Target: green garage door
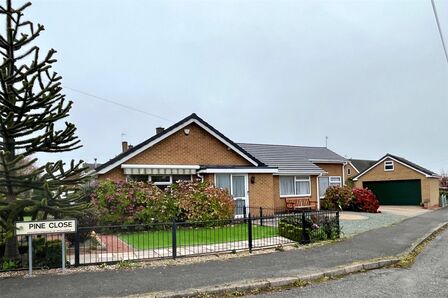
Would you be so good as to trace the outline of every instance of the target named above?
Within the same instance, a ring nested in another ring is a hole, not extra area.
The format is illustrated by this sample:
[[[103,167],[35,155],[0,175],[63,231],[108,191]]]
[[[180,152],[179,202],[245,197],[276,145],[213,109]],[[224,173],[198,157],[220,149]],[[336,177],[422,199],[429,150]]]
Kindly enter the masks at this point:
[[[363,182],[363,186],[372,190],[379,200],[381,205],[420,205],[421,201],[421,180],[398,180],[397,181]]]

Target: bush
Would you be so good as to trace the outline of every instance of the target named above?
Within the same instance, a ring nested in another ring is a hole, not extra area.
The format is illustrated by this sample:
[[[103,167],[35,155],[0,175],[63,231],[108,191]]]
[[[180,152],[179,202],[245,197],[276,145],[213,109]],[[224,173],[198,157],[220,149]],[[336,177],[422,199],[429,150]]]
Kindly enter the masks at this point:
[[[328,237],[325,231],[322,227],[317,227],[319,228],[313,227],[309,232],[309,237],[311,242],[324,241],[328,239]]]
[[[91,195],[92,203],[98,210],[100,214],[100,222],[104,224],[131,224],[140,222],[141,217],[145,218],[145,222],[149,221],[150,216],[157,214],[161,216],[164,215],[163,210],[159,210],[159,205],[158,203],[163,195],[163,191],[151,184],[140,182],[119,182],[117,183],[107,180],[100,183]],[[144,211],[150,214],[145,217]],[[177,214],[169,214],[172,218]]]
[[[357,188],[353,189],[353,195],[354,197],[352,203],[353,209],[356,211],[366,212],[373,213],[377,213],[380,205],[378,200],[375,195],[371,190],[367,189],[360,188]]]
[[[92,207],[87,209],[83,210],[81,214],[74,216],[74,218],[78,220],[77,221],[78,228],[81,227],[92,227],[98,225],[100,222],[100,218],[101,214],[97,208]],[[85,230],[82,232],[78,232],[79,234],[79,238],[80,242],[83,242],[90,238],[90,231]],[[67,240],[73,243],[75,239],[75,233],[69,233],[65,235],[65,236]]]
[[[278,225],[278,231],[280,236],[284,237],[297,242],[305,242],[303,243],[322,241],[330,239],[333,240],[339,238],[338,219],[334,216],[323,216],[325,217],[317,216],[306,216],[305,223],[305,233],[303,233],[302,222],[302,216],[290,216],[285,218],[280,219]]]
[[[234,218],[234,201],[229,192],[223,189],[215,187],[211,184],[207,182],[190,182],[183,181],[172,185],[167,195],[178,201],[182,216],[189,221],[200,221],[223,220]]]
[[[54,268],[61,267],[62,257],[62,240],[46,240],[46,238],[38,236],[32,240],[33,250],[33,266],[37,267],[48,268]],[[28,253],[28,247],[27,243],[22,243],[19,247],[19,253],[23,255]]]
[[[232,218],[234,213],[234,201],[231,195],[225,190],[215,187],[208,182],[196,181],[198,182],[181,181],[163,190],[150,183],[138,182],[124,182],[116,183],[108,180],[100,183],[92,194],[92,203],[99,210],[101,222],[105,224],[161,223],[169,222],[174,219],[178,221],[197,221],[220,220]]]
[[[285,218],[279,219],[278,228],[279,235],[288,239],[298,242],[302,242],[303,240],[303,231],[301,221],[299,218],[293,217],[289,217]]]
[[[329,210],[347,210],[351,205],[353,195],[351,187],[345,186],[340,187],[338,186],[331,186],[326,189],[325,197],[321,205],[322,209]]]

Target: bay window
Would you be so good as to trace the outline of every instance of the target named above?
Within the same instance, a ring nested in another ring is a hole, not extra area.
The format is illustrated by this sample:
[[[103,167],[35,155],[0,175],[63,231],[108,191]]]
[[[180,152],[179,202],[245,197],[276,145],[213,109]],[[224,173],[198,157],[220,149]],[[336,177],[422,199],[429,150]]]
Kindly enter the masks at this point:
[[[280,196],[311,196],[311,185],[310,176],[280,176]]]

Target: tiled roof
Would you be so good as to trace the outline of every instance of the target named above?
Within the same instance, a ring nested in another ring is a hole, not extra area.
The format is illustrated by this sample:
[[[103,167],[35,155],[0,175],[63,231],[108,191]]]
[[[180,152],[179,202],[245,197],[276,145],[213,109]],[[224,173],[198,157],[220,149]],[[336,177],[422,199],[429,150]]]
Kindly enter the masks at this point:
[[[433,176],[438,176],[438,174],[434,172],[416,164],[406,159],[395,155],[389,154],[385,155],[388,156],[389,156],[406,164],[428,175]]]
[[[359,172],[360,173],[374,165],[377,161],[378,160],[369,160],[353,159],[348,160],[353,164],[353,165]]]
[[[200,123],[208,129],[213,132],[226,142],[235,147],[239,151],[255,162],[259,166],[264,166],[264,164],[258,160],[249,153],[245,151],[232,141],[221,133],[216,129],[194,113],[189,116],[183,119],[169,127],[162,132],[153,136],[150,138],[131,148],[125,152],[121,153],[115,157],[104,163],[96,167],[96,171],[98,172],[107,168],[117,162],[124,160],[133,153],[143,148],[150,143],[158,139],[172,131],[176,130],[182,125],[188,121],[192,119]]]
[[[302,146],[282,145],[260,144],[238,143],[238,145],[264,163],[269,166],[274,167],[278,167],[280,173],[320,173],[324,172],[321,168],[314,164],[312,161],[344,162],[348,160],[325,147],[312,147]]]

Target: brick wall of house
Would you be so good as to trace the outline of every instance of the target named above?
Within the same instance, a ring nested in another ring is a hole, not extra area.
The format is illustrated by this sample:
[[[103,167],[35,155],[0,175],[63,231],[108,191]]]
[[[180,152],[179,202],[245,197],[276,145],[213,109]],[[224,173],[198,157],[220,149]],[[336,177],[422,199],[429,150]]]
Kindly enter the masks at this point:
[[[196,124],[193,123],[185,128],[190,129],[190,133],[185,135],[183,129],[179,131],[130,159],[125,162],[127,164],[147,164],[178,165],[252,165],[248,161],[226,146]],[[119,165],[118,167],[99,177],[99,179],[109,179],[117,181],[126,179]]]
[[[326,174],[324,175],[326,176],[343,176],[343,166],[342,164],[324,163],[316,163],[317,166],[321,168],[328,173]]]
[[[347,181],[351,178],[352,178],[359,174],[358,173],[353,166],[349,163],[345,165],[344,169],[345,173],[344,172],[345,176],[345,180]],[[350,174],[348,174],[348,170],[346,169],[350,169]]]
[[[249,205],[255,207],[261,207],[266,208],[273,209],[275,208],[274,201],[274,180],[272,174],[249,174]],[[254,177],[254,183],[251,182],[252,177]]]
[[[421,180],[421,188],[422,204],[426,201],[428,202],[428,206],[433,207],[439,206],[439,200],[438,179],[430,178],[426,178],[426,176],[407,167],[395,161],[394,162],[394,171],[384,171],[384,162],[379,164],[368,172],[360,177],[355,183],[355,187],[363,187],[363,182],[370,181],[382,181],[405,180],[414,180],[418,179]],[[386,159],[385,161],[392,160],[390,159]]]
[[[286,208],[286,205],[285,198],[281,198],[280,195],[279,176],[273,176],[274,201],[274,207],[277,209],[281,209]],[[310,176],[311,186],[311,204],[313,208],[317,208],[317,176]]]

